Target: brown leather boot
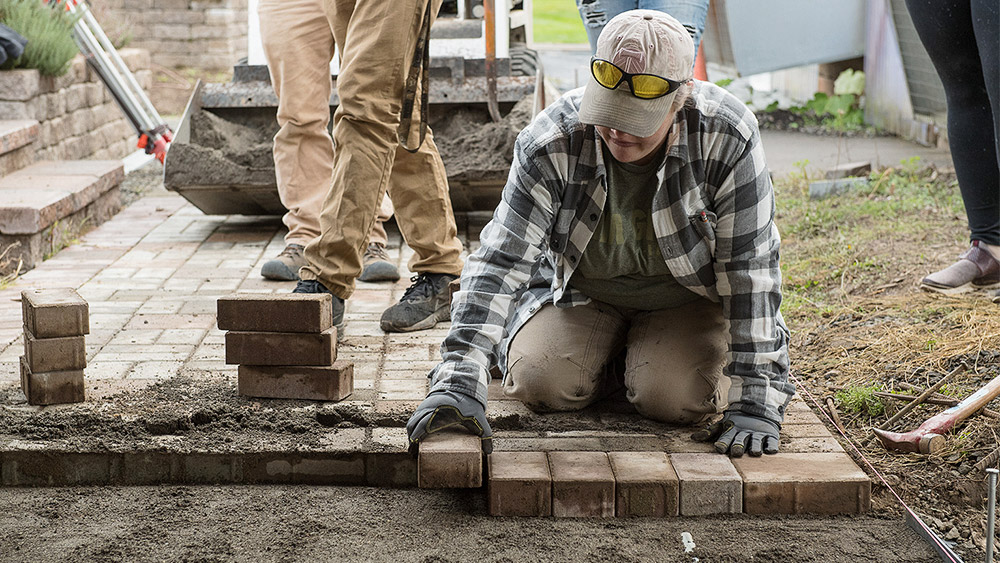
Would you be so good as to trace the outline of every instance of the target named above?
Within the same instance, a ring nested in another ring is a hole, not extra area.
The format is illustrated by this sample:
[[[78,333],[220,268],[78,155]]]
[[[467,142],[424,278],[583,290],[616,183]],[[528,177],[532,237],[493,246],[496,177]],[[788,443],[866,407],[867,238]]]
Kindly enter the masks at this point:
[[[980,289],[990,289],[1000,287],[1000,264],[987,249],[980,247],[980,241],[973,241],[969,250],[962,254],[957,262],[940,271],[930,274],[921,281],[920,287],[925,290],[948,294],[957,294]]]

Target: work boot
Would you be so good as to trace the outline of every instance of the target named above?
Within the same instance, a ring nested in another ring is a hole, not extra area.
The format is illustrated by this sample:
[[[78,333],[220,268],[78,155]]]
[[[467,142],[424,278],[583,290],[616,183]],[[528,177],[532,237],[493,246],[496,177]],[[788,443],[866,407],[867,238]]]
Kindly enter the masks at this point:
[[[344,321],[345,301],[332,293],[328,288],[318,281],[314,280],[299,280],[295,288],[292,293],[307,293],[311,294],[324,293],[330,294],[332,298],[333,325],[337,328],[338,334],[338,339],[342,336],[342,332],[344,327]]]
[[[282,252],[275,258],[264,263],[261,269],[261,275],[266,279],[282,281],[295,281],[299,280],[298,270],[302,267],[308,264],[303,255],[304,246],[297,244],[288,244]]]
[[[980,241],[973,241],[969,250],[962,254],[957,262],[944,269],[929,275],[921,281],[920,287],[925,290],[948,294],[955,294],[967,292],[976,289],[987,289],[1000,287],[1000,264],[987,249],[980,247]]]
[[[413,283],[405,292],[399,302],[384,311],[380,324],[382,330],[386,332],[408,332],[433,328],[437,322],[450,320],[450,300],[449,283],[458,277],[450,274],[421,273],[410,279]]]
[[[363,256],[363,270],[358,279],[365,282],[392,281],[397,281],[400,277],[397,267],[390,262],[384,245],[374,242],[369,244]]]

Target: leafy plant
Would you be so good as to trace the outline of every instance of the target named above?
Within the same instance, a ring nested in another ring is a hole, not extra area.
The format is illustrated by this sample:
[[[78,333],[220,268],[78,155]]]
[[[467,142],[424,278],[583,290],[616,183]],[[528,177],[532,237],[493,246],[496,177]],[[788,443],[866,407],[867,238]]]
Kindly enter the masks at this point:
[[[835,399],[843,411],[852,414],[866,414],[870,416],[879,416],[883,414],[885,410],[883,402],[874,394],[880,390],[874,386],[852,386],[839,391],[835,395]]]
[[[1,68],[6,69],[19,68],[36,69],[46,76],[59,76],[67,72],[71,60],[79,51],[71,33],[78,16],[62,10],[60,5],[50,5],[38,0],[0,0],[0,21],[26,38],[28,42],[21,57],[8,60]]]
[[[849,131],[865,129],[864,113],[861,107],[861,96],[864,90],[865,79],[864,72],[847,69],[840,74],[834,84],[834,92],[832,96],[819,92],[802,106],[790,107],[789,111],[800,116],[806,125],[818,125],[838,131]],[[775,111],[778,107],[772,103],[765,111]]]

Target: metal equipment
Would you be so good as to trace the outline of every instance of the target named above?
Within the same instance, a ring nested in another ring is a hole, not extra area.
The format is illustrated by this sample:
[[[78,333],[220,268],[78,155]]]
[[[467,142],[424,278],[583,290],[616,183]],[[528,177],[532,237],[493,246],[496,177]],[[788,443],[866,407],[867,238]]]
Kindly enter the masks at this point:
[[[138,135],[137,146],[163,163],[170,143],[173,139],[173,133],[159,114],[91,12],[86,2],[82,0],[51,0],[55,6],[63,5],[66,11],[77,16],[73,36],[82,54],[108,89]]]
[[[483,126],[497,120],[523,98],[534,99],[539,78],[537,55],[525,44],[530,34],[529,0],[496,0],[480,4],[470,0],[460,0],[456,5],[447,3],[431,28],[429,82],[429,121],[434,129],[448,176],[455,211],[492,210],[498,201],[510,167],[476,171],[472,174],[455,174],[442,147],[447,141],[437,124],[460,113],[474,116]],[[261,48],[255,44],[255,9],[251,5],[249,60],[235,66],[232,82],[220,84],[207,83],[196,86],[183,115],[164,170],[164,187],[181,195],[207,214],[279,215],[286,212],[278,196],[269,142],[278,128],[275,119],[278,100],[272,88]],[[339,104],[336,86],[337,60],[330,66],[335,88],[330,100],[331,110]],[[489,31],[495,25],[495,38]]]

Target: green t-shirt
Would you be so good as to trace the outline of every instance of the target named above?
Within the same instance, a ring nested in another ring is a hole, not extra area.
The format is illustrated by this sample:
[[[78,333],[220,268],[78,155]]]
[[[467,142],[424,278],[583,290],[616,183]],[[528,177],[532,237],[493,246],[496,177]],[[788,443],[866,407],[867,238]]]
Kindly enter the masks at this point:
[[[669,271],[656,240],[651,217],[652,201],[656,188],[656,172],[662,157],[654,158],[649,164],[635,165],[616,161],[602,141],[603,156],[607,171],[607,197],[603,213],[598,225],[580,260],[579,266],[570,279],[570,286],[591,298],[617,306],[642,310],[655,310],[678,307],[698,299],[698,295],[679,284]]]

